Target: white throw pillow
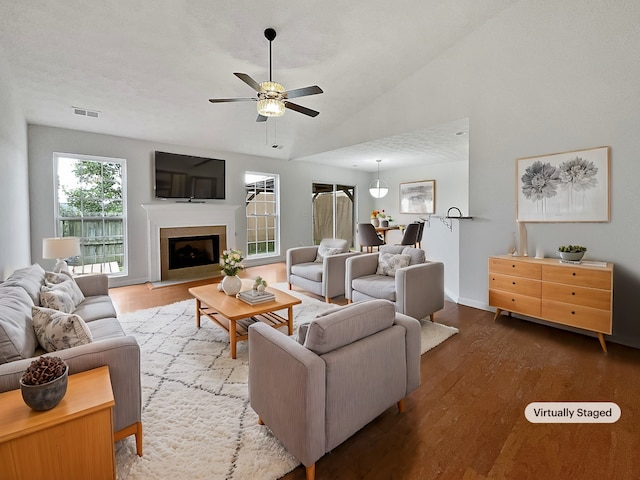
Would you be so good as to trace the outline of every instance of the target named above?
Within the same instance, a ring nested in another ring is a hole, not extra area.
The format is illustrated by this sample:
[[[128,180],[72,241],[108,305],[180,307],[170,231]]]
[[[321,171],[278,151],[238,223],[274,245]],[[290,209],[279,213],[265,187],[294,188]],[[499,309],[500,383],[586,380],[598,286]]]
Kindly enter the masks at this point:
[[[68,292],[63,289],[57,289],[53,290],[43,286],[40,292],[40,305],[46,308],[57,310],[66,313],[72,313],[76,307],[75,303]]]
[[[321,245],[318,248],[317,255],[314,263],[322,263],[324,257],[338,254],[343,253],[341,248],[334,248]]]
[[[411,260],[411,256],[402,254],[381,253],[378,258],[378,266],[376,274],[380,275],[395,276],[397,270],[408,266]]]
[[[34,329],[39,343],[47,352],[51,352],[65,349],[93,342],[92,334],[84,321],[80,316],[73,314],[69,314],[52,309],[34,306],[32,309],[32,316]]]
[[[74,303],[74,307],[76,307],[85,300],[84,295],[72,276],[68,273],[64,272],[60,273],[46,272],[45,277],[45,284],[43,287],[45,291],[58,290],[64,290],[69,294]]]

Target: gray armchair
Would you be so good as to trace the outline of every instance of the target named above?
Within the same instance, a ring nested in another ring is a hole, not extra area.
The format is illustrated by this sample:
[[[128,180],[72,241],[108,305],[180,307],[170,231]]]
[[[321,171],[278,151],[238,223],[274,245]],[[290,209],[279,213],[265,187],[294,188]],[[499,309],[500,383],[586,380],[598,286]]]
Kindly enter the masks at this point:
[[[331,299],[338,296],[344,295],[345,262],[347,258],[358,255],[358,252],[349,252],[349,244],[347,240],[339,239],[323,239],[318,246],[295,247],[287,250],[286,255],[286,265],[287,281],[290,289],[295,285],[314,294],[324,297],[327,303],[330,303]]]
[[[420,320],[429,316],[433,322],[433,314],[444,307],[444,265],[440,262],[430,262],[425,259],[424,251],[419,249],[401,246],[386,246],[380,248],[380,253],[363,254],[347,260],[345,278],[345,296],[350,303],[379,298],[388,300],[395,303],[396,311]],[[398,255],[406,255],[410,257],[408,266],[397,268],[394,275],[378,274],[380,256],[385,254]]]
[[[395,312],[392,304],[384,299],[337,308],[299,328],[297,341],[260,322],[253,324],[249,330],[249,369],[248,382],[250,405],[259,417],[259,423],[266,424],[287,449],[305,466],[307,480],[313,480],[315,475],[315,462],[347,439],[390,407],[397,404],[400,412],[404,411],[404,398],[420,385],[420,356],[421,328],[417,320]]]

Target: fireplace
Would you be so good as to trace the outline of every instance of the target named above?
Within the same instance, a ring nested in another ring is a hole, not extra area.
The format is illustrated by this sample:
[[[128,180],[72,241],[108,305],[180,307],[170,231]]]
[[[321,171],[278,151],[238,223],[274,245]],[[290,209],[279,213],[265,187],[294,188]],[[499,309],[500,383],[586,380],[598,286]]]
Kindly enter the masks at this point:
[[[167,280],[193,278],[207,276],[221,276],[221,267],[219,263],[222,251],[226,248],[226,228],[222,226],[203,226],[195,227],[160,228],[161,280]]]

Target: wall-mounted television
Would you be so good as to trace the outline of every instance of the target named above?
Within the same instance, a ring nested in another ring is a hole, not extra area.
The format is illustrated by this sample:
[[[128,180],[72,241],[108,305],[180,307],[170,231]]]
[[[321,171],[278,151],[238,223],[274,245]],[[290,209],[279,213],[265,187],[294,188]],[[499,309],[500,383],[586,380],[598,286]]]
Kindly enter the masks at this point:
[[[225,160],[185,155],[156,151],[154,155],[154,181],[155,197],[166,199],[170,198],[183,199],[225,199]]]

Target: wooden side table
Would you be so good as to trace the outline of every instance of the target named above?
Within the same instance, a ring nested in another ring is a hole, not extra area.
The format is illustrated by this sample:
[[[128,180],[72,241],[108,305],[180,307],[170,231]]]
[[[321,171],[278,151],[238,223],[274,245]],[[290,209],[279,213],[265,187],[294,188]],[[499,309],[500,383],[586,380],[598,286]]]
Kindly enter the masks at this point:
[[[5,480],[54,479],[115,479],[115,460],[113,436],[113,409],[114,401],[108,367],[99,368],[69,376],[67,393],[59,405],[50,410],[42,412],[34,411],[24,403],[19,389],[0,394],[0,476]]]

